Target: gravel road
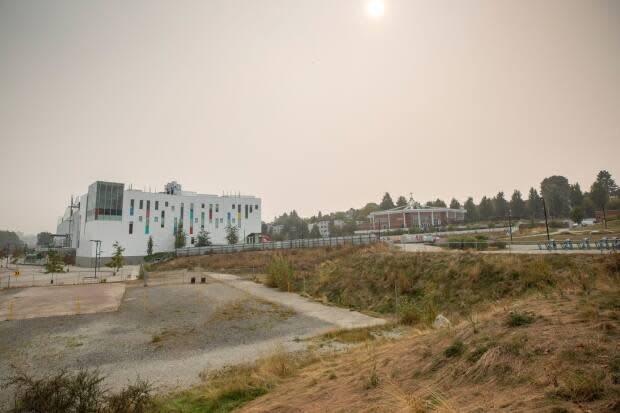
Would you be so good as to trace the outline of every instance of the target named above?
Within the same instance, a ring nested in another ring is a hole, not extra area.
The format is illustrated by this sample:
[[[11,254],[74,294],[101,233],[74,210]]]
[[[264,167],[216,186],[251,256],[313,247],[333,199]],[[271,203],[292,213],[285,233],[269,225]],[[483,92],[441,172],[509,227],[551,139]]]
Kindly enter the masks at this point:
[[[347,322],[377,324],[383,321],[342,309],[323,306],[317,303],[305,304],[299,307],[294,294],[281,293],[268,289],[268,293],[232,285],[236,280],[210,278],[206,284],[184,284],[143,287],[129,284],[117,312],[40,318],[0,322],[0,381],[13,373],[15,367],[40,375],[64,368],[71,370],[79,367],[98,368],[107,376],[106,385],[114,390],[139,377],[148,379],[161,391],[187,387],[200,381],[199,374],[206,370],[253,360],[280,346],[292,351],[304,349],[309,342],[297,340],[344,326],[337,320],[346,317]],[[4,388],[0,393],[0,411],[11,398],[10,390]],[[266,287],[255,285],[260,290]]]

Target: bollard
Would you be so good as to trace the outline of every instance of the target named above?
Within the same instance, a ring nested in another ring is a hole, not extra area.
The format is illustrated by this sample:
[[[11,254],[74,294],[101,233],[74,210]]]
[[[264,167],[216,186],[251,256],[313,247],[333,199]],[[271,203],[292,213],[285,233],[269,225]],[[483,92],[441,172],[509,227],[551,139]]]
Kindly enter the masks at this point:
[[[9,304],[8,311],[7,320],[12,320],[13,318],[13,300],[11,300],[10,302],[9,300]]]

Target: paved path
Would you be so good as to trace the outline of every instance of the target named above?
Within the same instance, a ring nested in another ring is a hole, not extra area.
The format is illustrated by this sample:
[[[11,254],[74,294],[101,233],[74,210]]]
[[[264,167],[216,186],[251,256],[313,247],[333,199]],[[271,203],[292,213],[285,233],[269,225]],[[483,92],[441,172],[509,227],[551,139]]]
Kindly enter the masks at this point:
[[[250,281],[245,280],[235,275],[215,273],[206,273],[209,277],[250,294],[271,302],[277,303],[290,308],[301,314],[315,318],[334,325],[341,328],[352,328],[367,327],[385,324],[386,320],[365,315],[361,313],[337,307],[326,305],[312,301],[297,294],[284,292]]]

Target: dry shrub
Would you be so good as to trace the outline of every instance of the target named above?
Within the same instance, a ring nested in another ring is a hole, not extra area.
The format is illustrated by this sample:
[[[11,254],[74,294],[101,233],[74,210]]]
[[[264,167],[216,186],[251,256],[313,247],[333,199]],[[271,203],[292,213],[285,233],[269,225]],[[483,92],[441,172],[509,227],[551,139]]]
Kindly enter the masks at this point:
[[[559,398],[575,402],[590,402],[602,398],[605,392],[605,388],[602,374],[588,373],[578,371],[573,373],[568,374],[562,381],[560,388],[554,393]]]
[[[144,413],[152,411],[153,401],[151,396],[152,388],[148,382],[138,379],[134,384],[130,384],[118,393],[111,393],[103,387],[104,377],[96,370],[81,369],[75,373],[63,371],[40,378],[36,378],[26,373],[19,373],[8,380],[8,385],[15,387],[14,406],[9,412],[16,413],[29,413],[34,412],[57,413],[73,412],[88,413]]]

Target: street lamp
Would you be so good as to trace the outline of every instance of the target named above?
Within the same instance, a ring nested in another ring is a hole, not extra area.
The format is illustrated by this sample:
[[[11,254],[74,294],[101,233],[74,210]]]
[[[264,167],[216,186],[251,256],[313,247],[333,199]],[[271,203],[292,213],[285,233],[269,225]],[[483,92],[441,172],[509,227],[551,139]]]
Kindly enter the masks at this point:
[[[546,204],[544,198],[545,197],[541,197],[542,202],[543,206],[544,214],[545,218],[546,232],[548,241],[550,241],[549,231],[547,215],[547,211]]]
[[[97,278],[97,270],[99,262],[99,259],[101,251],[101,240],[89,240],[90,242],[94,242],[95,244],[95,272],[94,277]]]

